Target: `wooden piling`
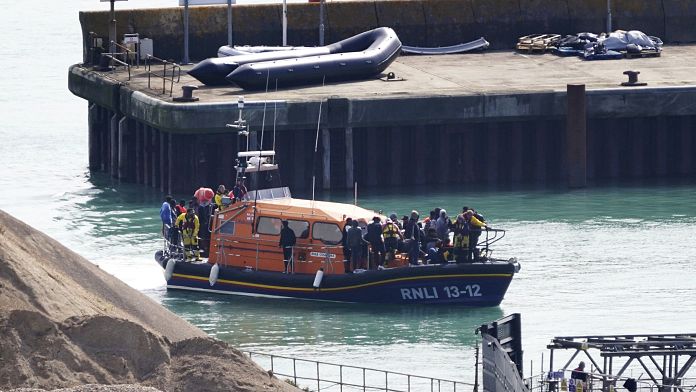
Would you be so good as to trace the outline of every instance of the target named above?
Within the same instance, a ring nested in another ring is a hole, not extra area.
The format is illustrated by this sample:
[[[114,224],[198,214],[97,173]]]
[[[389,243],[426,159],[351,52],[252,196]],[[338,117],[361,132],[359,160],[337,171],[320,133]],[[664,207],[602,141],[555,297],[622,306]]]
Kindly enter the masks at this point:
[[[566,168],[568,185],[572,188],[579,188],[586,187],[587,183],[587,144],[586,107],[585,84],[569,84],[567,87],[567,106],[566,129]]]

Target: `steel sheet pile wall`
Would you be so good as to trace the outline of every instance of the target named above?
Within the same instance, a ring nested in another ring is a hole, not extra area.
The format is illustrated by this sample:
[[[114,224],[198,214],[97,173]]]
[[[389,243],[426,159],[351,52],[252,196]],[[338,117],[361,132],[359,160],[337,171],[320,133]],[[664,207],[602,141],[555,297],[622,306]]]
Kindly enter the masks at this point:
[[[310,189],[312,172],[316,174],[318,187],[326,189],[350,189],[356,180],[363,187],[437,184],[468,185],[476,187],[520,184],[563,185],[567,180],[565,118],[537,119],[532,120],[483,122],[407,127],[326,128],[321,131],[318,155],[313,155],[316,129],[308,128],[277,132],[278,159],[285,182],[297,191]],[[106,172],[125,181],[140,183],[171,192],[187,192],[199,186],[231,185],[234,177],[233,165],[237,147],[237,137],[234,133],[188,134],[163,131],[95,104],[89,106],[89,160],[91,169]],[[623,119],[589,119],[587,130],[586,181],[658,178],[692,178],[696,173],[696,162],[693,158],[696,147],[696,116],[664,116]],[[267,133],[264,148],[272,148],[272,142]]]

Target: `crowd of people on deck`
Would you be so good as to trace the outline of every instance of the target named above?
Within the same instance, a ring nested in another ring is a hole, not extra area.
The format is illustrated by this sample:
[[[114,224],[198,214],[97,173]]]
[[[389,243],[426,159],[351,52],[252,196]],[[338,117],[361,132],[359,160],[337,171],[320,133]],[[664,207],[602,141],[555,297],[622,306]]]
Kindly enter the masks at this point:
[[[473,209],[465,206],[460,214],[452,219],[443,208],[434,208],[423,221],[415,210],[399,219],[394,212],[383,222],[381,216],[375,216],[370,223],[360,225],[358,220],[346,217],[341,243],[343,248],[345,273],[350,273],[356,270],[385,268],[400,253],[406,255],[410,265],[427,264],[441,264],[453,261],[460,263],[480,261],[480,252],[477,246],[482,231],[488,229],[485,218]],[[226,204],[245,199],[248,191],[241,177],[230,192],[221,184],[214,193],[210,188],[199,188],[190,200],[176,200],[168,195],[161,206],[162,234],[170,244],[170,251],[179,252],[182,243],[184,260],[202,261],[201,251],[208,255],[211,235],[210,221],[216,209],[220,209]],[[292,262],[292,250],[296,242],[296,235],[287,225],[288,221],[283,221],[279,245],[282,249],[286,273]]]
[[[412,211],[409,216],[403,216],[400,221],[394,212],[383,222],[379,216],[375,216],[372,222],[361,227],[358,221],[348,217],[345,222],[342,242],[344,257],[344,269],[347,274],[359,269],[380,269],[388,266],[390,261],[394,260],[397,252],[406,254],[410,265],[427,264],[441,264],[453,261],[460,263],[480,261],[480,252],[477,246],[482,231],[488,228],[484,216],[464,205],[461,214],[451,219],[446,210],[439,208],[430,211],[430,215],[421,221],[418,211]]]
[[[162,221],[162,234],[170,244],[170,251],[178,252],[178,244],[183,243],[183,254],[186,261],[192,260],[201,261],[201,251],[208,255],[210,244],[210,219],[214,214],[216,209],[220,209],[228,201],[232,203],[244,199],[248,193],[243,178],[238,178],[232,190],[228,191],[224,185],[220,185],[215,192],[208,188],[200,188],[188,202],[184,200],[179,201],[168,195],[162,205],[160,211],[160,217]]]

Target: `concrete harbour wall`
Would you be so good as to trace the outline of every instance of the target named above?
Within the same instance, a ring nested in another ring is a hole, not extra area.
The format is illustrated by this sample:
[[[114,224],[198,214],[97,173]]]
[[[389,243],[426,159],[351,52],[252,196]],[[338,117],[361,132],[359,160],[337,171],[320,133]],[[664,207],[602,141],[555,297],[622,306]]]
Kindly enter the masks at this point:
[[[469,41],[482,36],[489,40],[494,48],[512,48],[519,36],[535,33],[548,33],[572,34],[583,31],[603,32],[606,25],[606,0],[407,0],[353,1],[347,0],[326,3],[325,42],[330,43],[378,26],[393,27],[404,44],[416,46],[445,46]],[[618,29],[636,29],[660,37],[667,43],[696,42],[696,33],[692,23],[696,18],[696,0],[612,0],[613,28]],[[155,56],[179,61],[183,54],[183,7],[172,8],[131,10],[117,10],[117,37],[136,32],[153,39]],[[233,10],[233,30],[235,45],[282,45],[281,7],[278,3],[257,5],[234,5]],[[215,56],[218,47],[227,43],[226,6],[200,6],[191,8],[190,57],[198,60]],[[319,3],[293,3],[288,5],[288,44],[313,46],[318,45]],[[102,37],[108,37],[108,12],[80,12],[86,57],[89,33],[93,32]]]

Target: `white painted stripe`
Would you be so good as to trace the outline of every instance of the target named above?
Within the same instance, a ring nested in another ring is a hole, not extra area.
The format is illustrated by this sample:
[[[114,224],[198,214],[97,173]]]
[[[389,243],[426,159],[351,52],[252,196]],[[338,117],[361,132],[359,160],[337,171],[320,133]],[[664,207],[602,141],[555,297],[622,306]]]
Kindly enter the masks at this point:
[[[320,299],[302,298],[298,297],[286,296],[279,296],[262,294],[232,291],[209,289],[196,288],[192,287],[175,285],[167,285],[167,289],[177,289],[191,291],[203,292],[219,294],[236,295],[252,297],[270,298],[281,299],[293,299],[311,301],[329,302],[336,303],[354,303],[356,302],[342,301],[336,301]]]

